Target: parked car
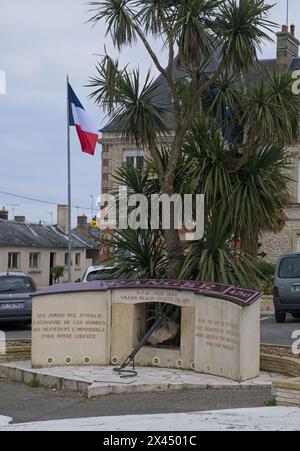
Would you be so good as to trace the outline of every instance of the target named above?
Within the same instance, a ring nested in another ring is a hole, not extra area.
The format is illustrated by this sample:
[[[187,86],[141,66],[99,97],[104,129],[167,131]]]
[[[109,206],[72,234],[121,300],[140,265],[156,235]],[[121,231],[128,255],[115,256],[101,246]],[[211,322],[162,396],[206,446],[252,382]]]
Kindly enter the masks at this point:
[[[285,323],[287,313],[291,313],[294,318],[300,318],[300,253],[287,253],[280,257],[276,266],[274,287],[273,291],[276,320],[279,323]]]
[[[32,294],[37,290],[34,281],[29,276],[24,273],[10,272],[6,273],[0,273],[0,322],[15,322],[30,323],[32,316]]]
[[[81,281],[82,282],[91,282],[97,280],[107,280],[111,279],[111,278],[107,272],[108,271],[110,271],[114,269],[114,267],[98,266],[93,266],[88,268]]]

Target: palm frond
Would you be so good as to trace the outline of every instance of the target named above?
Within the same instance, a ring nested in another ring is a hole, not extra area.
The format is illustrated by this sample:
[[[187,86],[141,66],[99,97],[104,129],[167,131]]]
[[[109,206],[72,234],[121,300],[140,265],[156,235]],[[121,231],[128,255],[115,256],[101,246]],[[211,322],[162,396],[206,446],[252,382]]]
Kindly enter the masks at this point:
[[[109,276],[113,278],[134,279],[156,279],[165,278],[168,270],[168,261],[165,248],[165,242],[159,233],[145,230],[138,230],[136,231],[128,229],[129,230],[119,230],[115,232],[111,238],[107,238],[102,240],[101,244],[110,246],[114,250],[111,256],[111,260],[116,262],[116,267],[110,271]]]
[[[232,237],[232,232],[230,210],[226,205],[214,211],[210,221],[207,222],[205,236],[203,240],[193,243],[183,266],[180,278],[220,283],[231,284],[246,288],[254,288],[258,286],[258,272],[256,268],[257,260],[246,254],[230,248],[229,243]]]
[[[273,6],[266,4],[264,0],[241,0],[238,2],[235,0],[230,0],[221,3],[219,10],[215,20],[211,25],[214,32],[222,43],[220,50],[220,56],[222,60],[226,62],[226,66],[232,68],[234,73],[246,72],[258,59],[258,52],[261,52],[261,48],[263,43],[271,41],[268,32],[273,31],[276,24],[268,20],[271,7]]]
[[[101,1],[95,1],[88,3],[93,7],[91,11],[93,14],[89,21],[95,25],[102,20],[104,20],[107,26],[106,35],[110,34],[114,44],[119,50],[125,45],[131,45],[136,42],[137,39],[135,31],[132,26],[131,21],[135,14],[132,0],[105,0]]]

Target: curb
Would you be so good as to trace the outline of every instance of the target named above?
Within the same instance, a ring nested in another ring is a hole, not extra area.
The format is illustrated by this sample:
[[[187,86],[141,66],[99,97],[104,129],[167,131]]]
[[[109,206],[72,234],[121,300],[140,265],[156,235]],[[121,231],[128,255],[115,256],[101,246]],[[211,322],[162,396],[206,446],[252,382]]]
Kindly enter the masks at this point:
[[[41,374],[35,369],[30,370],[18,368],[8,364],[0,364],[0,378],[7,379],[14,382],[23,383],[27,385],[31,385],[33,388],[42,387],[54,390],[79,393],[88,398],[100,397],[115,394],[147,393],[151,392],[155,393],[162,392],[176,392],[191,391],[209,389],[264,389],[267,387],[271,387],[271,383],[265,382],[245,382],[241,383],[233,382],[226,384],[222,382],[209,384],[203,382],[198,384],[192,383],[176,383],[142,384],[144,383],[134,385],[122,383],[110,383],[106,384],[94,382],[85,382],[81,380],[71,379],[51,375]]]

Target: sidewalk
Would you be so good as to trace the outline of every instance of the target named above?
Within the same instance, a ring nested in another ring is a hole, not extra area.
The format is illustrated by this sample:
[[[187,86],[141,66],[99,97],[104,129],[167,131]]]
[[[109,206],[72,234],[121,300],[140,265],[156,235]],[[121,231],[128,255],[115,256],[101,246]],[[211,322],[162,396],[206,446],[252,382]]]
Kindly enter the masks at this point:
[[[11,418],[0,416],[0,431],[111,431],[178,431],[288,431],[300,431],[300,409],[288,408],[272,407],[268,408],[245,409],[194,413],[171,414],[157,415],[144,415],[90,418],[43,422],[24,424],[10,425]]]

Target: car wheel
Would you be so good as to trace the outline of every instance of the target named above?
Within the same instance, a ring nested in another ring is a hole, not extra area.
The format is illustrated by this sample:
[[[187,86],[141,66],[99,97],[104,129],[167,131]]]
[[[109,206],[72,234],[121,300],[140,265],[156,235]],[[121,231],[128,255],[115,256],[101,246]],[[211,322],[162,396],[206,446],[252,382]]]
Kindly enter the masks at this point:
[[[278,324],[282,324],[285,323],[286,319],[286,313],[284,312],[280,312],[276,311],[275,314],[276,321]]]
[[[293,312],[291,313],[293,317],[293,318],[298,319],[300,318],[300,312]]]

